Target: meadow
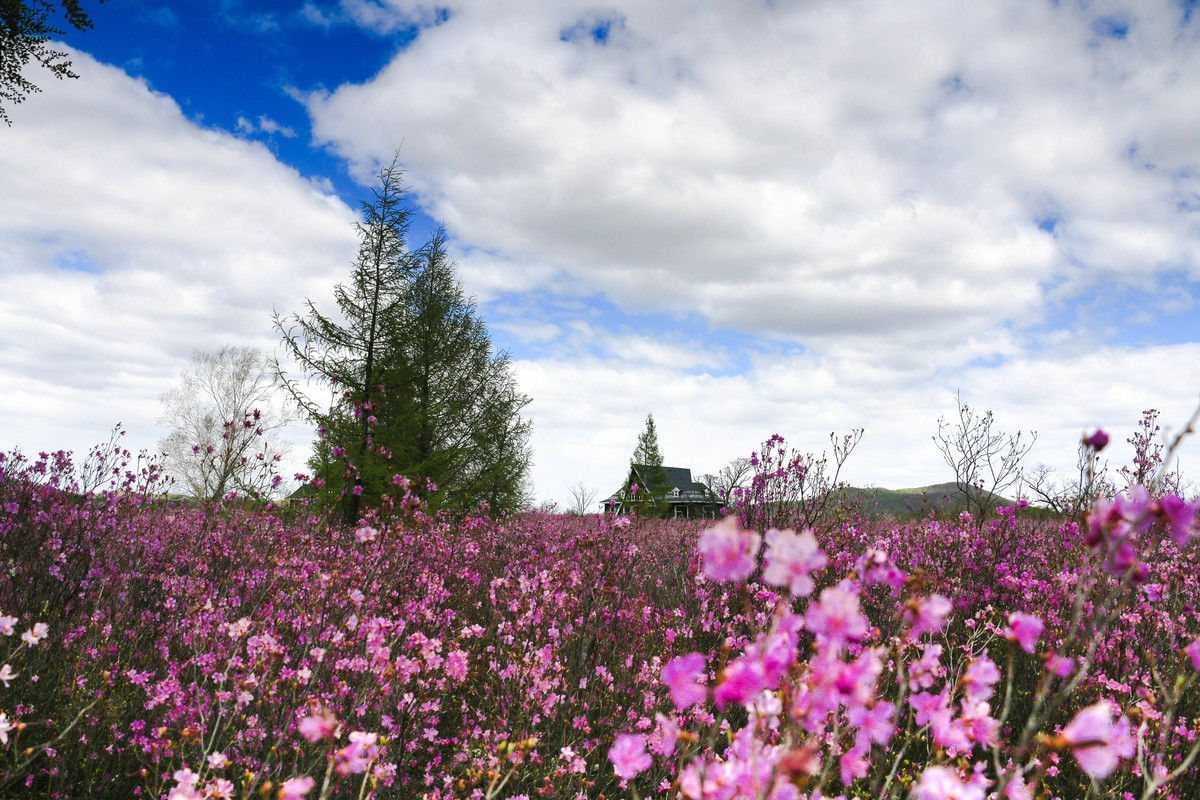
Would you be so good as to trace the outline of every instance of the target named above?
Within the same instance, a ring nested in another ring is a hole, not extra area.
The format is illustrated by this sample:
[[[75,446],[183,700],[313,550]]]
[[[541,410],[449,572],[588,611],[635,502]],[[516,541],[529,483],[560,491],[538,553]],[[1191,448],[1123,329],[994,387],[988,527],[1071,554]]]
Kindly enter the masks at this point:
[[[54,798],[616,798],[621,797],[772,798],[1196,797],[1200,722],[1200,567],[1194,534],[1197,505],[1138,486],[1098,500],[1084,517],[1049,518],[1017,503],[985,519],[944,514],[903,522],[850,507],[833,508],[817,526],[754,530],[752,513],[716,522],[528,513],[496,518],[429,513],[400,476],[382,506],[348,528],[302,507],[164,502],[155,465],[114,448],[100,448],[79,465],[64,453],[0,458],[0,796]]]

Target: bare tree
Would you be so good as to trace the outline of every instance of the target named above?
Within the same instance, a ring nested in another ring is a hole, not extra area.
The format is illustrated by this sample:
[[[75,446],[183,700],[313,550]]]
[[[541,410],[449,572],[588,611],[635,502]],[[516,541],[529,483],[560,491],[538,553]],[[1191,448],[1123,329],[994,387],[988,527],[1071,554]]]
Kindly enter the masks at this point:
[[[965,498],[968,509],[980,524],[991,506],[1000,499],[1001,493],[1020,483],[1022,477],[1021,462],[1036,442],[1037,434],[1034,430],[1026,434],[1019,431],[1013,436],[996,430],[993,412],[989,410],[981,414],[961,400],[961,395],[956,395],[957,415],[952,421],[943,416],[938,419],[938,433],[932,438],[946,462],[954,472],[956,486]]]
[[[569,488],[569,503],[566,513],[577,516],[583,516],[593,512],[593,507],[598,491],[586,485],[582,480]]]
[[[276,388],[267,356],[257,348],[225,345],[215,354],[194,352],[191,369],[182,374],[180,384],[161,395],[163,413],[159,421],[172,429],[160,443],[169,472],[192,497],[215,501],[234,491],[256,497],[268,496],[280,483],[276,467],[291,445],[281,438],[280,430],[294,420],[275,400]]]
[[[734,494],[737,489],[745,487],[749,482],[753,474],[753,470],[750,459],[745,457],[737,457],[731,461],[716,474],[703,474],[699,479],[710,491],[724,502],[731,502]]]
[[[1024,480],[1024,484],[1032,494],[1034,502],[1039,503],[1066,517],[1078,517],[1094,505],[1095,501],[1103,496],[1110,496],[1115,493],[1115,488],[1107,476],[1107,462],[1101,462],[1098,456],[1098,449],[1085,438],[1079,444],[1076,468],[1076,474],[1068,478],[1060,478],[1050,466],[1043,464],[1038,464]]]

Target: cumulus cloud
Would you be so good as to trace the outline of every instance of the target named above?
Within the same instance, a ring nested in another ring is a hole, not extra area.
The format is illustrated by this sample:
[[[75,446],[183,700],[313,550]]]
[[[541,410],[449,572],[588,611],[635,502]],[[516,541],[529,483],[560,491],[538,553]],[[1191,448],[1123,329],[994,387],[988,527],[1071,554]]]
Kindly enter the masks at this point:
[[[1129,463],[1133,450],[1123,441],[1131,435],[1142,409],[1158,408],[1165,428],[1178,432],[1200,400],[1200,344],[1139,348],[1111,347],[1069,358],[1022,356],[994,365],[942,370],[931,364],[923,370],[892,369],[887,363],[852,353],[765,356],[741,374],[692,373],[631,355],[628,359],[580,358],[516,362],[521,388],[531,395],[538,495],[566,502],[570,487],[580,480],[606,494],[619,486],[647,412],[654,414],[666,463],[714,474],[731,459],[748,454],[775,432],[803,452],[829,451],[829,435],[863,427],[866,433],[842,475],[853,484],[901,488],[941,483],[954,478],[932,442],[939,417],[955,414],[955,393],[975,409],[995,411],[998,429],[1008,433],[1037,431],[1037,441],[1024,466],[1045,464],[1066,476],[1073,467],[1078,438],[1100,426],[1114,435],[1107,455],[1114,466]]]
[[[1197,25],[1184,26],[1177,3],[1138,4],[1136,15],[1105,4],[1064,4],[852,3],[762,4],[695,11],[691,4],[614,2],[601,14],[591,3],[528,0],[517,5],[461,0],[372,80],[308,97],[315,135],[361,168],[388,157],[402,135],[411,179],[430,213],[443,220],[462,247],[485,253],[491,267],[520,287],[524,264],[550,269],[629,308],[699,309],[715,325],[795,337],[845,334],[904,339],[922,346],[1000,324],[1032,325],[1043,319],[1048,289],[1069,297],[1091,286],[1123,281],[1150,287],[1169,269],[1200,279],[1196,240],[1200,159],[1186,131],[1195,130],[1200,72]],[[394,0],[369,7],[410,21],[430,12],[425,4]]]
[[[174,101],[114,68],[74,51],[70,56],[81,79],[60,84],[23,107],[0,152],[0,364],[0,418],[5,419],[2,446],[81,449],[106,437],[110,425],[123,420],[140,447],[155,444],[158,395],[172,384],[195,348],[212,352],[225,342],[274,348],[270,313],[298,309],[304,297],[326,297],[354,254],[353,212],[343,203],[280,162],[263,146],[188,121]]]

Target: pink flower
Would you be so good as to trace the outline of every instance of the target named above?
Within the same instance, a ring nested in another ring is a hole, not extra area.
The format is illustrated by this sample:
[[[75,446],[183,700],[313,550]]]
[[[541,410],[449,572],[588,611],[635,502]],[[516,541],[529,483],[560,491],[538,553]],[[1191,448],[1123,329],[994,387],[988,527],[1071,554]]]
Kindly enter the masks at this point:
[[[1178,546],[1183,547],[1195,531],[1197,510],[1200,506],[1200,502],[1194,503],[1189,503],[1174,495],[1168,495],[1161,498],[1158,502],[1159,513],[1166,518],[1173,540]]]
[[[685,710],[695,704],[704,702],[707,696],[707,689],[704,683],[704,674],[706,663],[705,655],[698,653],[690,653],[670,660],[663,669],[662,679],[669,689],[674,703],[679,710]]]
[[[45,623],[36,623],[32,629],[22,634],[21,639],[27,644],[32,647],[38,645],[42,640],[48,636],[48,625]]]
[[[811,529],[805,529],[799,533],[789,530],[767,530],[765,541],[767,548],[764,560],[763,581],[771,585],[787,587],[794,596],[801,597],[810,595],[815,587],[810,573],[824,567],[829,560],[820,549]]]
[[[945,670],[940,661],[943,651],[942,644],[926,644],[923,649],[921,657],[909,666],[909,687],[911,691],[931,687],[936,679],[944,676]]]
[[[6,636],[11,636],[15,631],[15,626],[18,621],[18,617],[6,616],[0,616],[0,633]]]
[[[714,693],[714,701],[719,709],[724,709],[729,703],[747,705],[752,703],[757,695],[768,687],[763,661],[754,655],[744,655],[727,665],[718,678],[718,683]]]
[[[1007,638],[1018,643],[1020,647],[1028,653],[1033,653],[1044,628],[1042,621],[1036,616],[1019,612],[1015,612],[1009,615],[1009,626],[1005,633]]]
[[[1184,652],[1190,659],[1195,670],[1200,671],[1200,638],[1198,638],[1185,648]],[[2,678],[2,673],[0,673],[0,678]],[[7,670],[7,665],[4,666]]]
[[[1046,660],[1046,668],[1052,673],[1060,678],[1064,678],[1071,672],[1074,667],[1074,659],[1069,657],[1064,657],[1052,652],[1048,656]]]
[[[842,783],[848,787],[855,779],[865,777],[869,768],[869,764],[865,757],[870,751],[869,744],[863,745],[856,741],[855,745],[843,753],[839,761]]]
[[[1135,742],[1130,732],[1128,719],[1122,715],[1115,723],[1112,717],[1112,708],[1108,701],[1102,700],[1080,711],[1061,733],[1062,739],[1070,748],[1081,769],[1093,779],[1102,780],[1113,772],[1121,758],[1131,758],[1135,751]]]
[[[961,680],[968,701],[974,703],[986,700],[991,697],[994,691],[994,686],[999,680],[1001,676],[993,661],[986,656],[971,661]]]
[[[651,767],[653,762],[651,757],[646,751],[646,736],[639,734],[620,734],[608,754],[609,759],[613,764],[616,775],[624,781],[630,780]]]
[[[727,517],[715,526],[705,531],[700,538],[698,549],[703,558],[703,570],[706,577],[716,581],[744,581],[753,573],[762,537],[758,533],[740,529],[736,517]]]
[[[378,530],[373,527],[364,525],[355,530],[356,539],[358,543],[367,543],[375,540],[378,535]],[[355,487],[361,489],[360,487]]]
[[[338,722],[330,711],[323,712],[305,717],[298,723],[297,730],[309,743],[315,743],[324,739],[334,736],[338,727]]]
[[[3,682],[5,687],[7,688],[12,680],[18,677],[19,673],[15,672],[11,666],[12,665],[5,663],[0,669],[0,682]]]
[[[805,616],[805,621],[810,630],[818,636],[837,646],[864,638],[869,630],[869,624],[859,607],[859,597],[855,586],[851,582],[844,580],[837,585],[823,590],[818,603],[810,605]]]
[[[895,732],[895,726],[893,721],[896,708],[893,704],[885,701],[878,701],[870,710],[864,706],[855,706],[850,708],[848,712],[848,720],[851,726],[859,729],[859,733],[865,740],[875,742],[886,746]]]
[[[990,704],[985,701],[972,702],[965,699],[962,705],[962,720],[967,737],[973,742],[987,746],[996,745],[999,722],[990,716]]]
[[[9,732],[16,729],[17,725],[9,720],[5,712],[0,712],[0,743],[4,744],[8,744],[9,738]]]
[[[168,800],[202,800],[203,795],[197,788],[199,776],[186,767],[173,773],[173,778],[177,784],[168,794]]]
[[[651,750],[664,757],[669,757],[673,754],[680,732],[677,722],[673,719],[659,713],[655,715],[657,724],[649,739]],[[581,768],[578,772],[584,772]]]
[[[376,758],[380,751],[377,741],[377,734],[359,731],[355,731],[348,734],[349,744],[336,752],[336,770],[339,775],[357,774],[365,772],[372,761]]]
[[[445,673],[451,680],[460,681],[465,680],[468,674],[468,657],[466,652],[456,648],[447,655],[444,666]]]
[[[282,784],[279,791],[278,800],[303,800],[304,796],[314,787],[315,783],[314,779],[309,776],[300,776],[289,779]]]
[[[952,603],[946,598],[938,594],[934,594],[926,599],[917,599],[915,611],[911,608],[907,609],[905,613],[905,619],[912,626],[908,634],[909,638],[914,641],[918,639],[925,633],[939,633],[945,628],[948,616],[953,609]]]
[[[927,768],[922,774],[918,784],[914,786],[910,795],[911,800],[984,800],[985,794],[983,788],[960,780],[955,770],[942,766],[933,766]]]

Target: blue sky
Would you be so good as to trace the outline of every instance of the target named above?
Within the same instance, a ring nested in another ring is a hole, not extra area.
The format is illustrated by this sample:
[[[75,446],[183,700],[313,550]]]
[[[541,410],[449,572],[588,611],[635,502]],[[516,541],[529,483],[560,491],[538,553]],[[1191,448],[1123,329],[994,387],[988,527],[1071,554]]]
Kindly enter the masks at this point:
[[[270,312],[326,303],[354,256],[353,221],[374,172],[398,150],[420,214],[416,243],[437,223],[446,225],[467,291],[475,295],[497,345],[509,350],[534,423],[534,489],[538,500],[564,500],[578,481],[604,494],[617,486],[647,412],[654,412],[667,462],[710,473],[778,431],[805,451],[824,448],[830,431],[867,428],[846,474],[856,484],[914,487],[948,478],[930,438],[958,392],[974,406],[993,409],[1002,428],[1040,432],[1030,460],[1069,470],[1080,433],[1101,424],[1124,440],[1144,408],[1160,408],[1167,426],[1184,422],[1200,397],[1200,25],[1191,2],[1005,2],[965,5],[951,0],[716,4],[623,0],[457,0],[434,7],[410,0],[148,3],[114,0],[92,7],[95,30],[65,37],[81,79],[60,83],[31,71],[44,92],[9,110],[14,125],[0,132],[0,400],[0,447],[87,449],[121,420],[133,445],[152,449],[160,436],[158,396],[173,384],[194,350],[214,351],[224,343],[275,347]],[[310,432],[292,431],[301,461]]]

